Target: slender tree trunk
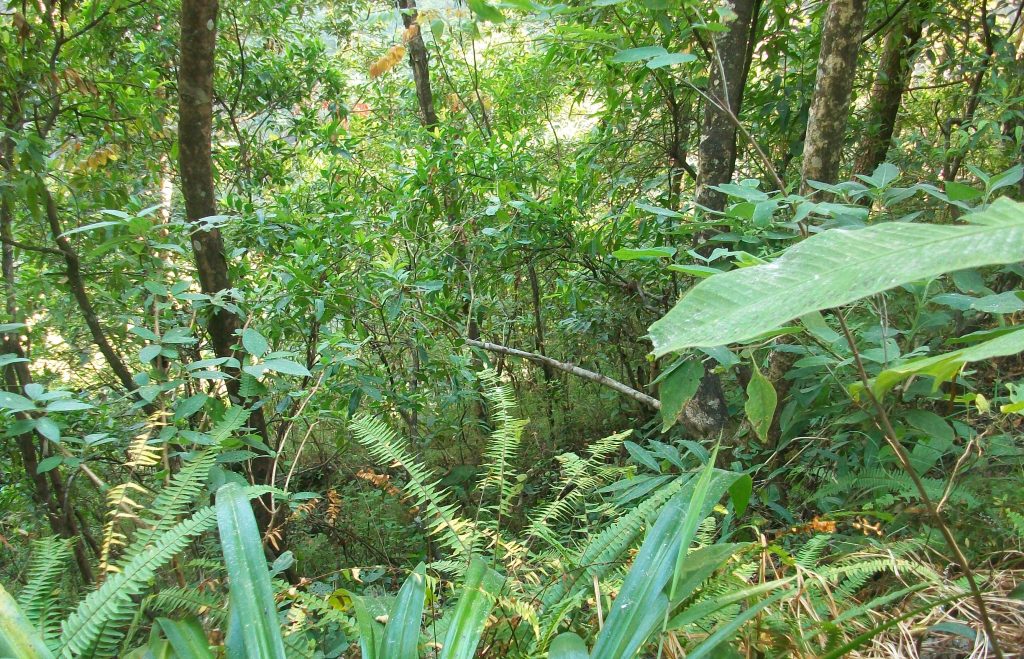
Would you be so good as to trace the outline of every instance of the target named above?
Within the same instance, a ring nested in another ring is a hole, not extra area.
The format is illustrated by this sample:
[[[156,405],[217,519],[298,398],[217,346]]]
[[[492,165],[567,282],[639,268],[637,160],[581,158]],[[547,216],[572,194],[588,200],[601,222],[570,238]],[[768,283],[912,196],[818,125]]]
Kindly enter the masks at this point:
[[[910,15],[894,24],[887,35],[878,73],[875,80],[868,105],[870,127],[862,144],[853,173],[871,174],[885,159],[891,144],[903,94],[910,77],[916,46],[921,37],[924,23],[923,16],[919,15]]]
[[[705,101],[698,152],[699,156],[696,186],[696,203],[712,211],[723,211],[726,200],[725,195],[711,188],[731,181],[734,172],[737,149],[737,128],[732,118],[740,115],[747,73],[752,52],[761,0],[737,0],[732,4],[736,17],[729,25],[729,29],[715,41],[712,59],[709,86],[709,94],[716,102]],[[686,405],[683,412],[684,425],[688,431],[702,437],[711,437],[721,433],[728,419],[727,406],[719,376],[707,372],[703,377],[696,393]]]
[[[809,180],[830,183],[837,182],[840,167],[858,55],[867,7],[867,0],[831,0],[823,24],[815,85],[804,144],[802,179],[805,193],[813,190],[806,185]]]
[[[417,98],[419,104],[422,122],[425,128],[432,129],[437,123],[437,119],[430,81],[428,56],[417,19],[418,14],[415,0],[398,0],[398,7],[406,30],[409,59],[413,74]]]
[[[179,103],[179,167],[187,220],[194,224],[217,213],[211,149],[213,84],[218,0],[183,0],[181,23],[181,48],[178,79]],[[192,235],[192,245],[201,287],[205,294],[214,295],[231,287],[223,240],[219,228],[198,226]],[[208,320],[210,337],[215,353],[220,357],[232,355],[236,331],[240,325],[239,317],[228,309],[215,309]]]
[[[980,21],[985,48],[985,54],[981,66],[973,78],[967,104],[963,115],[949,118],[946,122],[943,130],[948,151],[953,126],[965,125],[971,123],[980,104],[983,85],[994,58],[994,43],[987,4],[987,0],[982,0],[981,4]],[[951,181],[955,180],[963,163],[965,153],[961,152],[950,156],[944,164],[941,175],[942,181]]]
[[[528,266],[528,272],[533,310],[535,337],[535,344],[536,352],[543,356],[547,357],[544,334],[544,327],[541,304],[540,286],[535,266],[532,262]],[[550,383],[554,378],[554,370],[551,365],[543,362],[542,366],[545,382]]]
[[[68,285],[85,321],[93,340],[122,386],[129,391],[135,391],[138,387],[122,358],[107,338],[87,292],[81,270],[80,260],[69,239],[64,235],[58,208],[52,194],[41,180],[39,184],[45,201],[45,210],[52,237],[63,255],[67,271]]]
[[[732,4],[736,17],[729,25],[729,29],[716,40],[709,84],[709,93],[721,107],[705,101],[700,137],[696,200],[698,204],[715,211],[724,210],[725,195],[710,188],[732,181],[736,157],[737,128],[723,108],[738,118],[740,114],[749,59],[753,54],[752,42],[761,0],[737,0]]]
[[[52,531],[60,537],[78,539],[78,529],[74,519],[74,511],[70,499],[64,496],[62,484],[53,470],[49,475],[55,486],[52,490],[46,474],[38,472],[39,456],[45,457],[45,444],[36,445],[34,432],[26,432],[15,438],[27,477],[32,485],[33,497],[38,505],[45,508],[48,522]],[[20,322],[15,290],[14,247],[9,243],[13,239],[11,206],[6,196],[0,196],[0,235],[4,240],[2,246],[2,269],[6,315],[11,323]],[[19,393],[33,380],[27,362],[17,362],[7,366],[3,373],[4,388],[11,393]],[[77,567],[84,582],[91,583],[95,580],[83,542],[77,541],[72,545]],[[25,355],[16,331],[3,334],[3,352],[25,359]],[[24,412],[15,415],[20,421],[30,418]]]
[[[187,220],[196,227],[192,235],[192,245],[202,292],[212,296],[232,288],[222,235],[217,227],[203,227],[200,220],[217,214],[212,156],[212,110],[218,0],[182,0],[181,35],[178,80],[179,106],[179,168]],[[237,330],[242,326],[237,314],[225,308],[213,308],[208,319],[208,331],[215,354],[219,357],[233,357]],[[257,484],[269,484],[273,471],[273,458],[259,457],[251,461],[252,477]],[[268,446],[270,440],[262,408],[252,409],[248,423]],[[265,530],[271,526],[271,499],[268,494],[254,508],[260,527]],[[228,395],[236,404],[240,404],[238,377],[227,380]],[[239,375],[236,369],[231,375]]]

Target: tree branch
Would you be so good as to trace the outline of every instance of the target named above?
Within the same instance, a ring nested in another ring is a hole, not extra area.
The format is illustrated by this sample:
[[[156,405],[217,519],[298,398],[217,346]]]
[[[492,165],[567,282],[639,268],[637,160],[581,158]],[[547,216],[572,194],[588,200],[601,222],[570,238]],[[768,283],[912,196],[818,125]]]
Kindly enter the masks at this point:
[[[660,401],[646,394],[608,377],[579,367],[570,363],[561,362],[542,355],[477,340],[467,339],[466,345],[487,351],[521,358],[554,368],[592,382],[600,384],[635,400],[654,410],[661,410],[661,405]]]

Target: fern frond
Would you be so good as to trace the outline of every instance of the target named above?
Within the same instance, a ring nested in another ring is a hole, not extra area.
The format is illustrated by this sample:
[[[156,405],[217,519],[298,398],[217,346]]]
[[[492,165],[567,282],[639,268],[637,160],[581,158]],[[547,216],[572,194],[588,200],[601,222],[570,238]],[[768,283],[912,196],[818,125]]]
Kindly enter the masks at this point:
[[[917,501],[919,497],[914,481],[905,473],[881,467],[865,469],[837,477],[833,482],[824,484],[813,496],[811,500],[818,500],[830,496],[848,499],[853,492],[866,493],[876,491],[887,492],[905,501]],[[953,487],[949,494],[949,501],[972,508],[978,507],[982,503],[963,483]],[[946,483],[943,479],[920,477],[929,496],[937,501],[945,495]]]
[[[60,582],[71,558],[71,540],[50,537],[34,541],[32,545],[31,562],[28,569],[26,584],[18,593],[17,604],[26,617],[40,633],[47,645],[52,645],[59,631],[59,618],[62,613],[59,594]]]
[[[603,464],[608,458],[619,450],[625,440],[633,433],[632,429],[610,435],[596,441],[588,448],[587,452],[589,455],[587,462],[593,467],[597,467]]]
[[[393,430],[377,419],[361,415],[353,420],[352,427],[357,439],[384,468],[396,463],[407,472],[409,479],[403,488],[416,505],[424,510],[432,525],[428,530],[433,534],[439,535],[448,547],[458,555],[467,557],[473,553],[475,524],[455,515],[455,505],[450,502],[451,494],[438,486],[438,479],[432,476],[429,471],[410,455],[405,444]]]
[[[134,498],[134,494],[140,493],[148,495],[150,491],[131,481],[112,487],[107,493],[108,513],[104,531],[99,564],[100,569],[105,572],[116,572],[118,568],[113,565],[112,555],[118,548],[125,547],[128,541],[127,535],[120,530],[120,525],[125,522],[136,522],[140,521],[136,512],[145,507]]]
[[[497,493],[497,502],[493,510],[497,523],[508,516],[511,502],[515,495],[518,481],[511,465],[518,451],[527,421],[516,417],[516,405],[513,391],[510,385],[501,383],[495,371],[487,369],[480,373],[480,379],[485,383],[485,395],[492,404],[492,416],[495,422],[495,427],[484,454],[485,473],[480,485],[481,491],[485,493],[493,488]]]
[[[795,558],[796,564],[805,569],[810,570],[819,564],[822,554],[832,538],[830,534],[816,534],[804,543],[802,547],[797,551]]]
[[[163,589],[147,598],[145,609],[154,615],[167,617],[184,615],[205,616],[219,624],[226,622],[226,611],[225,598],[219,594],[190,587],[174,587]]]
[[[88,595],[64,622],[60,642],[62,656],[69,657],[87,654],[110,655],[114,652],[126,622],[130,620],[137,606],[132,598],[141,593],[155,576],[157,570],[182,550],[196,537],[213,526],[216,520],[215,510],[211,507],[205,507],[155,538],[151,546],[124,565],[120,572],[110,575],[99,588]]]
[[[637,540],[646,524],[687,481],[688,477],[680,477],[655,491],[653,494],[594,537],[575,561],[575,575],[569,576],[553,585],[541,599],[545,613],[563,599],[589,587],[594,577],[600,578],[616,566],[624,562],[625,553]]]
[[[144,526],[137,531],[136,535],[123,560],[127,561],[147,547],[150,540],[158,536],[173,526],[179,518],[186,514],[199,496],[207,482],[210,469],[215,462],[216,455],[211,449],[200,453],[191,461],[185,464],[173,477],[168,485],[163,488],[141,516]]]
[[[150,423],[145,432],[137,436],[130,444],[128,450],[128,460],[124,465],[130,468],[137,469],[151,467],[160,464],[162,455],[160,447],[149,444],[149,440],[153,426],[158,426],[163,424],[159,421],[154,421],[154,417],[150,417]]]

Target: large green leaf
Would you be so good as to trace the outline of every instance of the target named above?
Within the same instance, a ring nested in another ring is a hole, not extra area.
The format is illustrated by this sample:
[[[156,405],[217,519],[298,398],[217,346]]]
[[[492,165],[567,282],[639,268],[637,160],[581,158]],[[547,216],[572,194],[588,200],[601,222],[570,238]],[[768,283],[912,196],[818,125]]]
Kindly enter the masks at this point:
[[[381,659],[382,655],[379,651],[382,641],[383,627],[370,612],[363,597],[357,596],[352,598],[359,634],[361,656],[367,659]]]
[[[13,657],[17,659],[48,659],[53,656],[38,632],[24,616],[13,599],[4,588],[0,585],[0,657]]]
[[[209,648],[209,644],[201,624],[195,617],[182,620],[173,620],[166,618],[157,618],[156,622],[164,634],[173,649],[175,655],[182,659],[213,659],[213,654]]]
[[[504,583],[504,577],[488,567],[482,559],[473,557],[466,575],[466,582],[452,621],[445,638],[440,655],[440,659],[471,659],[475,654],[487,618]]]
[[[607,620],[596,641],[592,654],[595,659],[620,659],[634,656],[646,640],[665,619],[671,600],[680,601],[700,583],[688,567],[687,549],[695,536],[698,525],[709,513],[740,475],[736,473],[714,469],[711,460],[698,478],[691,478],[680,492],[663,508],[645,540],[611,607]]]
[[[231,482],[217,490],[216,501],[217,519],[222,547],[229,580],[229,604],[237,624],[231,631],[241,637],[246,656],[264,659],[286,659],[270,577],[258,528],[251,507],[249,494],[245,488]]]
[[[384,631],[381,647],[381,657],[391,659],[416,659],[425,594],[425,566],[421,562],[407,579],[400,590]]]
[[[1012,355],[1024,351],[1024,326],[1022,328],[1000,335],[993,339],[954,351],[930,357],[915,359],[882,371],[871,383],[872,392],[879,398],[899,383],[912,376],[929,376],[934,378],[933,387],[937,388],[941,383],[951,379],[968,363],[988,360],[997,357]],[[850,387],[853,393],[858,393],[862,388],[859,383]]]
[[[556,637],[551,644],[548,655],[549,659],[589,659],[589,653],[583,640],[576,634],[572,632],[564,632]]]
[[[891,222],[857,230],[829,229],[792,247],[772,263],[730,271],[701,281],[667,314],[650,327],[649,332],[657,356],[690,347],[709,347],[746,341],[785,322],[811,312],[843,305],[901,284],[931,278],[950,271],[1024,260],[1024,204],[1001,198],[984,210],[965,217],[969,224],[953,226]]]

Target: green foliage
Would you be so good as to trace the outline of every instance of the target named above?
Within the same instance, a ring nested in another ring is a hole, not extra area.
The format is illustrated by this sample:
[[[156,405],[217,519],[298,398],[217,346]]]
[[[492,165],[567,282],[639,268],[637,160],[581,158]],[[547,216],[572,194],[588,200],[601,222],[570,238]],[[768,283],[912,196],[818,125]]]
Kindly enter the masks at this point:
[[[894,287],[957,270],[1024,260],[1024,252],[1019,249],[1024,231],[1024,205],[1003,198],[986,209],[964,217],[966,226],[943,226],[903,222],[883,223],[859,230],[826,230],[787,250],[783,256],[772,262],[717,275],[700,282],[664,317],[649,327],[656,356],[690,347],[707,347],[748,341],[792,319],[820,310],[840,306]]]
[[[37,630],[21,611],[15,601],[1,585],[0,588],[0,651],[4,656],[47,659],[54,656]]]
[[[60,638],[61,653],[67,655],[112,656],[124,632],[124,628],[137,607],[133,599],[144,591],[160,567],[169,561],[197,536],[212,527],[215,521],[214,508],[208,507],[200,509],[188,518],[176,524],[153,539],[144,550],[139,552],[106,579],[100,587],[85,597],[72,614],[64,621]]]
[[[38,630],[48,645],[54,645],[59,631],[59,619],[64,613],[61,583],[71,557],[70,541],[53,538],[44,538],[33,543],[32,560],[27,573],[25,586],[18,592],[18,604],[28,622]]]
[[[250,496],[241,486],[230,483],[218,489],[216,497],[216,516],[229,579],[229,609],[226,645],[230,657],[246,657],[255,656],[284,659],[285,654],[273,591],[260,537],[250,503]]]
[[[1024,114],[1018,21],[997,7],[869,4],[836,181],[806,181],[801,154],[818,115],[811,111],[828,4],[602,1],[562,4],[482,1],[401,11],[388,4],[259,1],[219,5],[210,137],[215,215],[188,223],[181,167],[194,157],[178,138],[179,6],[108,2],[10,4],[0,16],[1,234],[5,314],[0,321],[0,579],[19,600],[4,618],[24,643],[69,656],[347,656],[484,653],[512,657],[622,655],[811,656],[912,654],[942,638],[928,607],[944,605],[976,655],[986,654],[981,626],[919,491],[940,504],[950,531],[999,607],[1015,549],[1024,544],[1021,351]],[[211,277],[194,240],[216,228],[227,277]],[[207,499],[224,492],[226,533],[217,542]],[[256,529],[245,512],[274,501],[272,521]],[[510,354],[466,347],[466,337],[519,350]],[[901,91],[891,127],[879,94]],[[737,116],[715,110],[726,95]]]

